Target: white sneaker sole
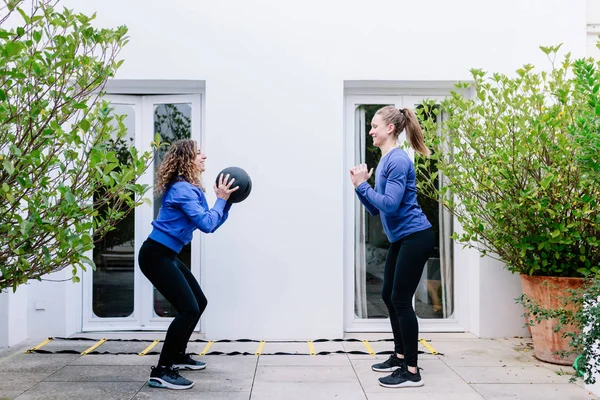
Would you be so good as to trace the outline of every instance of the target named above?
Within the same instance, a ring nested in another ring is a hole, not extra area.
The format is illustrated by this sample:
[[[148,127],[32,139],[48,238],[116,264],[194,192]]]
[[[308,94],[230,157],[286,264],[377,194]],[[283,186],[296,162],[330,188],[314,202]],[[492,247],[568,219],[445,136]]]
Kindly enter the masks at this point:
[[[201,370],[205,369],[207,365],[205,364],[200,366],[196,365],[195,366],[184,364],[175,364],[171,367],[175,370]]]
[[[192,388],[194,385],[194,381],[193,383],[192,381],[190,385],[175,385],[164,380],[160,378],[151,377],[148,381],[148,385],[152,387],[159,388],[163,388],[175,390],[184,390]]]
[[[420,387],[424,386],[424,383],[422,379],[418,382],[408,381],[406,381],[400,384],[396,385],[385,384],[380,381],[379,382],[380,385],[384,387],[391,388],[395,388],[416,387]]]
[[[376,368],[372,367],[372,370],[378,372],[392,372],[400,368],[399,366],[394,366],[396,367],[384,368]]]

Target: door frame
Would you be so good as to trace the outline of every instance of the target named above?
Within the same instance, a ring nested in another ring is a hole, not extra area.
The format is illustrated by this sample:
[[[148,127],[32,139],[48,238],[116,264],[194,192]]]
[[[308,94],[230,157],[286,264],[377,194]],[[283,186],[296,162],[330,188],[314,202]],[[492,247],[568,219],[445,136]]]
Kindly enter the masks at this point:
[[[93,272],[90,268],[82,274],[82,332],[105,331],[131,331],[136,330],[165,331],[168,327],[173,318],[163,318],[155,316],[153,312],[153,286],[140,271],[137,258],[142,244],[152,230],[152,225],[154,209],[154,199],[152,193],[154,182],[154,161],[139,179],[138,183],[151,185],[150,189],[144,196],[150,200],[150,205],[145,203],[135,209],[134,245],[134,310],[131,316],[120,318],[103,318],[95,316],[93,312]],[[189,103],[191,107],[191,138],[195,140],[202,146],[202,134],[204,121],[202,94],[168,95],[123,95],[108,94],[103,98],[111,103],[133,105],[135,112],[135,147],[141,152],[152,151],[151,143],[154,139],[154,104],[164,104]],[[191,258],[192,272],[198,281],[202,282],[202,270],[201,266],[204,262],[204,242],[199,234],[195,233],[191,242],[192,254]],[[202,331],[202,319],[194,330]],[[93,250],[85,255],[92,259]]]
[[[391,332],[391,326],[388,318],[374,319],[357,318],[354,311],[355,303],[355,217],[355,208],[358,200],[353,187],[346,173],[355,163],[356,146],[356,110],[358,106],[366,104],[387,104],[414,109],[415,104],[425,99],[440,100],[449,92],[445,90],[413,91],[409,89],[392,93],[388,90],[368,90],[368,94],[361,94],[352,89],[352,94],[346,94],[344,108],[344,260],[344,332]],[[426,319],[418,318],[421,332],[463,332],[468,330],[469,311],[468,306],[468,276],[467,272],[458,268],[461,249],[457,244],[453,242],[454,286],[454,311],[453,318],[443,319]],[[454,218],[454,230],[458,230],[458,221]],[[413,156],[413,152],[409,150],[409,155]]]

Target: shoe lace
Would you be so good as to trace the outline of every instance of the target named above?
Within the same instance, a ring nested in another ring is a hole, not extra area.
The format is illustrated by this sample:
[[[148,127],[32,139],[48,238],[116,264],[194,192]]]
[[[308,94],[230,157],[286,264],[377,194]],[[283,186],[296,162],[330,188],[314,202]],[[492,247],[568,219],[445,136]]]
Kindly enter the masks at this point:
[[[181,377],[182,376],[178,373],[179,372],[173,369],[174,368],[169,368],[166,373],[167,376],[173,379],[177,379]]]
[[[397,377],[406,374],[413,374],[409,372],[408,369],[407,365],[405,364],[403,368],[396,369],[392,374],[393,377]],[[417,372],[420,372],[418,371],[423,370],[423,368],[417,367]]]

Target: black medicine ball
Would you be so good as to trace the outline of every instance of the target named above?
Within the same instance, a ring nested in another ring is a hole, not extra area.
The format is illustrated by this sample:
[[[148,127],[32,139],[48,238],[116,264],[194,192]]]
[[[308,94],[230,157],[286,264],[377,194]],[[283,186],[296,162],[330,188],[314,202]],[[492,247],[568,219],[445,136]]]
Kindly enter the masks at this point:
[[[217,175],[216,182],[218,187],[220,175],[222,174],[224,180],[228,173],[230,177],[228,181],[232,178],[236,178],[231,187],[232,188],[239,186],[239,189],[232,193],[227,201],[231,203],[238,203],[246,199],[249,195],[251,191],[252,187],[252,183],[250,178],[246,171],[241,168],[237,167],[228,167],[223,170]]]

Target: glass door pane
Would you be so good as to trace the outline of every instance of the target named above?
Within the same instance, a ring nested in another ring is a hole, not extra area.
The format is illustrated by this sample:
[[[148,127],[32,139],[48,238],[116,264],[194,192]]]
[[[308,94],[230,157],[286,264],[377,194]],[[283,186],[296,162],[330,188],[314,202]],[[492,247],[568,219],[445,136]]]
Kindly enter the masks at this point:
[[[362,319],[384,319],[389,317],[388,310],[382,299],[381,293],[386,255],[390,244],[383,230],[380,217],[371,215],[367,212],[358,199],[356,199],[356,216],[355,281],[355,316]],[[371,126],[371,121],[376,111],[389,104],[371,104],[367,105],[360,105],[356,110],[356,126],[358,130],[356,137],[356,160],[355,164],[366,163],[369,169],[375,168],[381,157],[381,151],[373,145],[373,140],[369,133]],[[369,184],[374,188],[375,174],[369,179]]]
[[[116,225],[115,229],[107,233],[104,238],[96,243],[92,256],[97,268],[92,273],[92,309],[94,317],[105,318],[120,318],[132,316],[134,312],[134,267],[135,263],[134,254],[135,209]],[[124,115],[123,123],[127,129],[127,135],[119,140],[113,139],[108,143],[110,151],[115,151],[121,163],[127,163],[130,156],[129,149],[134,146],[136,111],[134,105],[112,103],[112,115]],[[101,208],[97,211],[102,215],[108,210]],[[113,120],[113,126],[117,127],[117,121]]]
[[[454,271],[452,246],[453,242],[450,237],[453,232],[453,219],[450,213],[441,206],[439,201],[430,198],[418,192],[418,202],[432,225],[435,236],[435,244],[434,251],[426,264],[418,287],[415,296],[415,310],[418,317],[422,319],[445,319],[453,317],[454,309]],[[431,120],[440,127],[442,115],[439,106],[435,106],[438,114],[429,109],[426,114],[422,104],[411,104],[410,107],[423,118]],[[434,162],[430,167],[428,174],[438,173],[437,167]],[[438,187],[443,182],[443,178],[439,174],[436,180]],[[423,162],[418,157],[414,163]]]

